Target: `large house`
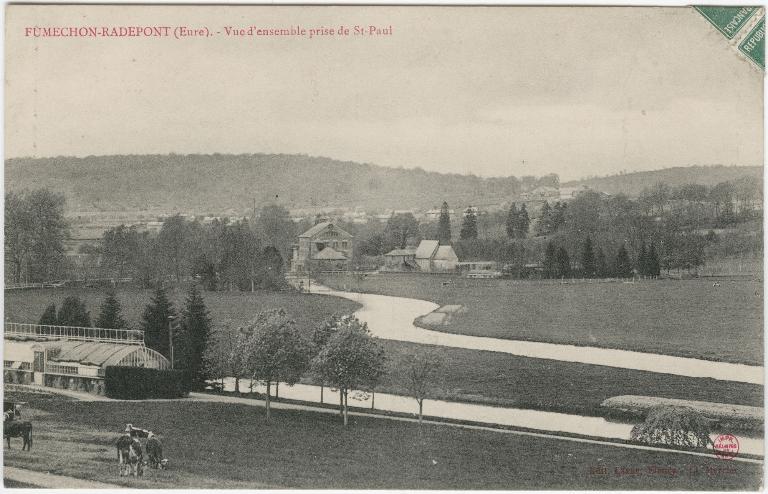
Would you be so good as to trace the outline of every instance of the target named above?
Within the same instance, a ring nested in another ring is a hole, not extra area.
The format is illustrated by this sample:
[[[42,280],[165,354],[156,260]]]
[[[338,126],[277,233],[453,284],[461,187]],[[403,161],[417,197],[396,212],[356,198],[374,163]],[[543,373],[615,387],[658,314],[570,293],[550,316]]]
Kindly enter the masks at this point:
[[[298,237],[298,244],[293,245],[291,272],[308,272],[314,270],[345,270],[352,256],[352,235],[336,226],[332,222],[324,221],[317,224]]]
[[[458,264],[458,258],[451,245],[439,245],[438,240],[422,240],[415,252],[415,261],[421,272],[428,272],[454,271]]]

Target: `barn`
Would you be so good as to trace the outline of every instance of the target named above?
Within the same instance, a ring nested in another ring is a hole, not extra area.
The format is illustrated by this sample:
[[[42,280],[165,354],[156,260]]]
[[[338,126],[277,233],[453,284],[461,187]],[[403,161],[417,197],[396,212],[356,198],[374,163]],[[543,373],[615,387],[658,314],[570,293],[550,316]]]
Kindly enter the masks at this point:
[[[126,366],[162,369],[170,368],[170,362],[162,355],[144,345],[143,332],[133,330],[41,325],[6,322],[4,326],[4,383],[35,384],[103,394],[105,369],[109,366]]]

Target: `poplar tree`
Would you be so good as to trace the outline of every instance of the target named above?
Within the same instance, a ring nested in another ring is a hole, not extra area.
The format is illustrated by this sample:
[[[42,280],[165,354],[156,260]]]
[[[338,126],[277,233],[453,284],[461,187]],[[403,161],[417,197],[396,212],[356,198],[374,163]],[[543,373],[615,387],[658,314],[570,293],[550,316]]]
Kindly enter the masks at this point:
[[[581,256],[581,262],[584,276],[588,278],[593,278],[596,274],[596,262],[592,244],[592,241],[590,237],[587,237],[583,245]]]
[[[596,273],[597,277],[602,278],[609,277],[610,273],[606,257],[604,251],[600,248],[599,248],[596,255]]]
[[[477,227],[477,219],[473,211],[469,211],[464,218],[462,226],[460,233],[460,239],[465,240],[476,239],[478,234]]]
[[[512,203],[506,219],[506,228],[507,236],[511,239],[517,238],[516,232],[519,219],[519,212],[517,208],[516,203]]]
[[[557,277],[569,277],[571,273],[570,259],[568,253],[564,247],[560,247],[557,251],[555,260],[557,272]]]
[[[622,278],[627,278],[632,276],[632,264],[630,260],[626,249],[624,245],[622,244],[618,251],[616,259],[616,276]]]
[[[518,217],[517,228],[518,237],[523,239],[527,237],[528,232],[530,224],[530,219],[525,204],[522,204]]]
[[[451,232],[450,219],[449,208],[448,203],[444,201],[442,205],[438,225],[438,239],[440,245],[451,245]]]
[[[543,273],[545,278],[552,278],[556,277],[557,273],[555,258],[556,254],[556,249],[553,243],[549,242],[546,247],[545,252],[545,256],[543,264]]]
[[[660,262],[656,250],[654,243],[651,243],[648,253],[647,258],[648,275],[656,277],[660,276]]]

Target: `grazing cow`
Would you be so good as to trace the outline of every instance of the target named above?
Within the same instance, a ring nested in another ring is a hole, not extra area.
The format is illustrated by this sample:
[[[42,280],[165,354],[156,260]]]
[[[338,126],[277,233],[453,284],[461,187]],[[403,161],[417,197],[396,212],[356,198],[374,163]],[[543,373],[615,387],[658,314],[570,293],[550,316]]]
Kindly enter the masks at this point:
[[[146,447],[146,451],[150,468],[157,469],[165,469],[167,465],[167,459],[163,459],[162,445],[158,438],[151,432],[149,432]]]
[[[31,450],[32,442],[32,426],[31,422],[25,421],[7,420],[3,422],[4,428],[4,438],[7,440],[8,448],[11,449],[11,437],[21,437],[23,441],[23,445],[22,450]]]
[[[128,431],[124,435],[119,438],[117,442],[117,450],[118,460],[120,467],[120,476],[130,476],[132,473],[135,478],[143,475],[143,454],[141,444],[137,438],[132,437]]]

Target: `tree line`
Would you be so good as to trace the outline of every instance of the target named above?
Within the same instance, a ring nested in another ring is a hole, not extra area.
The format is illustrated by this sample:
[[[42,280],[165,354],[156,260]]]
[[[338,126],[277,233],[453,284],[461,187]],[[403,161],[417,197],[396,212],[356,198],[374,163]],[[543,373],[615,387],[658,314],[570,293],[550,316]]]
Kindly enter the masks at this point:
[[[262,311],[246,326],[235,329],[228,327],[223,328],[205,356],[206,368],[211,379],[235,378],[235,393],[241,393],[241,382],[246,379],[252,383],[261,381],[266,387],[265,399],[266,415],[270,417],[272,389],[282,383],[293,386],[305,376],[321,387],[321,403],[324,387],[330,387],[339,390],[339,412],[345,427],[348,423],[348,402],[350,390],[363,390],[373,392],[386,371],[387,356],[377,337],[372,336],[366,324],[351,315],[333,315],[309,331],[302,330],[283,308]],[[420,424],[422,418],[423,402],[442,363],[430,352],[417,352],[411,356],[405,387],[418,403]]]
[[[144,333],[144,341],[147,347],[157,351],[170,360],[174,368],[187,371],[190,377],[193,389],[205,389],[207,376],[203,361],[211,336],[211,320],[201,294],[196,284],[192,284],[180,313],[176,310],[162,287],[156,288],[143,313],[140,328]],[[98,315],[93,323],[90,314],[84,302],[77,296],[67,296],[58,308],[53,303],[47,306],[39,321],[40,325],[52,325],[86,327],[113,329],[131,329],[122,315],[122,307],[114,290],[108,290],[100,307]],[[171,357],[171,343],[174,350]]]
[[[585,269],[590,277],[626,276],[630,272],[656,277],[660,271],[693,270],[704,264],[708,256],[759,255],[762,251],[760,219],[762,193],[748,179],[718,183],[710,187],[694,184],[671,187],[661,183],[648,188],[635,200],[621,194],[611,196],[586,189],[568,201],[512,203],[506,211],[477,212],[469,207],[459,218],[461,229],[455,238],[450,231],[457,219],[450,216],[448,203],[444,201],[438,222],[421,222],[409,217],[411,237],[399,236],[399,246],[415,245],[423,238],[438,239],[442,245],[451,244],[461,260],[498,261],[512,276],[529,276],[531,272],[525,265],[543,265],[543,277],[555,277],[582,274],[583,249],[588,239],[594,246],[595,267]],[[383,255],[392,244],[379,244],[380,248],[363,249],[362,255]],[[404,221],[394,215],[391,223]],[[572,259],[575,267],[567,268]]]

